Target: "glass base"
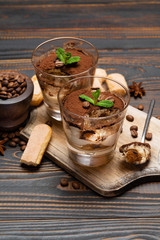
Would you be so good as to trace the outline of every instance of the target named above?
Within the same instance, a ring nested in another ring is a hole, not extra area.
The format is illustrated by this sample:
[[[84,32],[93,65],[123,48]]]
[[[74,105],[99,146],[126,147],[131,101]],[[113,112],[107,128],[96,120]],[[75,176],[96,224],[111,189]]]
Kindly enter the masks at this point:
[[[106,151],[106,149],[104,150],[100,150],[92,152],[86,151],[81,151],[72,147],[72,146],[68,144],[69,153],[69,157],[76,163],[83,166],[92,167],[98,167],[106,164],[112,159],[114,155],[114,151],[113,148]]]
[[[61,115],[60,110],[54,109],[53,109],[47,106],[49,105],[45,104],[46,108],[47,108],[47,112],[50,117],[58,121],[59,121],[63,120],[61,119]]]

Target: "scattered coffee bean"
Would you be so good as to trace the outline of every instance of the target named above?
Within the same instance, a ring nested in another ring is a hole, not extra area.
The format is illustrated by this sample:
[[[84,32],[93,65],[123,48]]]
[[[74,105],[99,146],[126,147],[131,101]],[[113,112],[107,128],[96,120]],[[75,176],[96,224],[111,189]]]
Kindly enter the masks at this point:
[[[138,136],[138,132],[136,130],[132,130],[131,132],[131,136],[134,138],[137,138]]]
[[[17,144],[15,143],[17,142],[11,141],[9,143],[10,148],[11,147],[16,147]]]
[[[16,131],[15,134],[16,137],[19,137],[20,136],[20,132],[18,131]]]
[[[130,127],[130,131],[134,130],[137,131],[138,131],[138,126],[134,125],[133,125]]]
[[[8,145],[11,147],[16,147],[18,143],[19,145],[21,150],[24,151],[26,147],[27,144],[26,141],[20,139],[20,132],[23,128],[24,127],[19,127],[18,129],[13,132],[0,132],[0,141],[4,142],[2,143],[4,144],[8,142]]]
[[[2,138],[4,138],[8,137],[8,133],[3,133],[2,136]]]
[[[20,146],[25,145],[26,145],[26,142],[24,141],[20,141],[19,144]]]
[[[16,137],[12,138],[12,142],[13,141],[17,143],[19,143],[20,139]]]
[[[23,145],[19,148],[23,151],[24,151],[26,147],[26,145]]]
[[[146,133],[145,139],[149,141],[152,139],[152,133]]]
[[[143,111],[144,110],[144,106],[141,104],[139,104],[138,107],[139,110]]]
[[[77,182],[72,182],[72,187],[75,189],[80,189],[80,184]]]
[[[68,180],[63,178],[63,179],[60,180],[61,187],[62,186],[68,186]]]
[[[82,103],[83,108],[84,108],[88,109],[90,106],[89,102],[85,101]]]
[[[15,133],[9,133],[8,136],[10,139],[14,138],[15,137]]]
[[[134,121],[134,117],[131,115],[127,115],[126,118],[128,121],[133,122]]]
[[[7,137],[3,138],[4,141],[6,142],[10,139]]]

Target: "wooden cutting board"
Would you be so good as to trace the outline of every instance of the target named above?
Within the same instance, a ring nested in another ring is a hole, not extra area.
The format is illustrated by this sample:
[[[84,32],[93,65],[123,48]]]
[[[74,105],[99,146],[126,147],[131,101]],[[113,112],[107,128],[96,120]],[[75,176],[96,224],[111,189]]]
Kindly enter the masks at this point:
[[[148,177],[160,175],[160,162],[158,162],[158,157],[160,146],[160,121],[152,116],[149,127],[148,132],[152,132],[153,136],[152,140],[149,142],[151,146],[151,160],[147,164],[139,166],[134,166],[129,164],[125,162],[122,156],[119,152],[119,147],[123,144],[135,141],[131,136],[129,129],[131,125],[138,125],[138,137],[136,141],[140,141],[146,117],[147,114],[131,106],[128,107],[127,114],[130,114],[134,116],[134,122],[129,122],[125,119],[124,121],[123,130],[119,138],[114,158],[110,162],[104,166],[95,168],[83,167],[76,164],[68,157],[68,152],[66,142],[66,140],[61,123],[51,119],[46,112],[46,109],[44,105],[41,106],[31,111],[31,115],[28,123],[21,133],[22,136],[28,139],[30,135],[32,130],[37,124],[41,123],[52,122],[53,133],[52,138],[48,146],[46,151],[46,155],[57,164],[73,176],[82,182],[87,186],[98,193],[104,196],[109,196],[109,197],[118,195],[125,191],[133,182],[138,182],[139,178],[141,183]]]

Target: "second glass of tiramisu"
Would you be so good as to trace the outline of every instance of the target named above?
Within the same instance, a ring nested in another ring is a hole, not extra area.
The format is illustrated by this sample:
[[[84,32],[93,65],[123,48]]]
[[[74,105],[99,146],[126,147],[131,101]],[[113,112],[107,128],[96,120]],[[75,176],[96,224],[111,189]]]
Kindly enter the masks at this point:
[[[77,78],[65,84],[59,91],[58,96],[62,116],[64,132],[66,136],[69,153],[70,158],[77,163],[84,166],[93,167],[101,166],[111,160],[114,155],[116,146],[122,127],[123,122],[130,98],[129,92],[127,88],[119,83],[111,79],[91,76],[86,76]]]

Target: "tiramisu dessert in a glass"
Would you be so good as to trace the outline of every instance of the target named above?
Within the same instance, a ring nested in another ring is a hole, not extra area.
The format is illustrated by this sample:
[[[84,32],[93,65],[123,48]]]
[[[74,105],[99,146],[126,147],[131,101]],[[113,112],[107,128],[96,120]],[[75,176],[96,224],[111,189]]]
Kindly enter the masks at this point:
[[[98,58],[98,53],[95,47],[90,43],[86,41],[79,38],[67,37],[61,37],[48,40],[39,45],[33,52],[32,59],[32,63],[34,67],[35,72],[41,87],[44,99],[44,104],[46,105],[48,114],[53,118],[57,120],[61,120],[61,118],[58,101],[57,100],[57,94],[60,88],[67,82],[71,80],[76,77],[88,75],[93,75],[95,71]]]
[[[58,94],[58,98],[62,116],[64,130],[67,140],[70,158],[75,161],[75,162],[85,166],[96,167],[107,163],[113,157],[117,142],[119,136],[122,128],[122,125],[130,98],[128,89],[116,81],[106,78],[102,78],[90,76],[77,78],[69,82],[62,87]]]

